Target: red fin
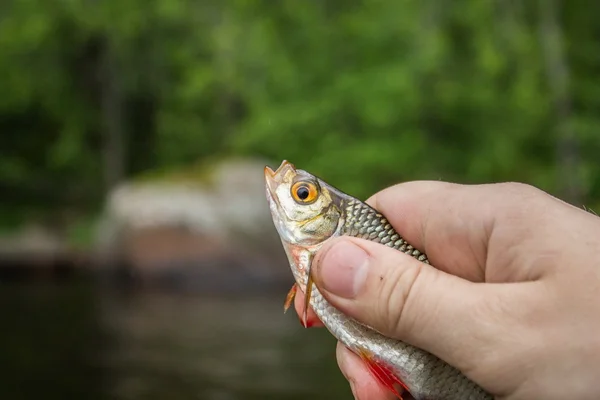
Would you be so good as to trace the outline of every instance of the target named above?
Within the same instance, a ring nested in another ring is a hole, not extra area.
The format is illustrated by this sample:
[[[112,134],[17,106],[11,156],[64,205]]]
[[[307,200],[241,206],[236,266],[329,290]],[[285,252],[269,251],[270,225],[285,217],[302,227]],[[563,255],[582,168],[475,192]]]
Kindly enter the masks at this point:
[[[310,273],[309,273],[306,287],[306,291],[305,295],[303,312],[302,317],[302,322],[305,328],[309,327],[307,319],[308,311],[310,304],[311,295],[312,291],[312,286],[313,282]]]
[[[294,283],[287,295],[286,298],[284,305],[284,314],[288,310],[292,303],[296,294],[297,290],[298,287],[296,283]]]
[[[407,386],[392,372],[390,368],[386,366],[382,363],[375,360],[373,356],[366,351],[361,349],[358,354],[365,363],[372,375],[384,386],[394,394],[401,400],[402,400],[402,396],[393,385],[397,384],[401,385],[407,392],[408,390]]]

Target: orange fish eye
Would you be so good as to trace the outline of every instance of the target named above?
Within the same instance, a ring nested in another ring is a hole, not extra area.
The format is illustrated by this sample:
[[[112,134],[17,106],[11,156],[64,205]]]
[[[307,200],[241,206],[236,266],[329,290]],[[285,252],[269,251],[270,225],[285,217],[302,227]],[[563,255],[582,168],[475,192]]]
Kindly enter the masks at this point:
[[[292,196],[295,201],[301,204],[309,204],[313,202],[317,199],[318,191],[315,183],[299,181],[301,182],[297,182],[292,186],[291,191]]]

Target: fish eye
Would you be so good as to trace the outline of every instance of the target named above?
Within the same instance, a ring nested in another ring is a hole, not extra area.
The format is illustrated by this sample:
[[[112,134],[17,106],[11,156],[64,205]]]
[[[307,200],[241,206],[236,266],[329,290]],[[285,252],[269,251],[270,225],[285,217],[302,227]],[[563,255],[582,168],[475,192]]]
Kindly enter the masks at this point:
[[[311,182],[299,181],[301,182],[297,182],[292,186],[291,191],[292,196],[295,201],[300,204],[310,204],[314,202],[317,198],[318,192],[317,188],[315,184]]]

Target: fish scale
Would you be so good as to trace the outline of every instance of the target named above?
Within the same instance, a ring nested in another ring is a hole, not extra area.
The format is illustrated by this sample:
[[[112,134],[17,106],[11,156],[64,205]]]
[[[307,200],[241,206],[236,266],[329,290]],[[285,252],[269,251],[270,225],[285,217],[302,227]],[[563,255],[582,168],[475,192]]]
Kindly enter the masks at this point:
[[[386,337],[342,313],[334,307],[323,297],[314,285],[311,294],[311,306],[319,318],[330,332],[347,347],[352,351],[366,350],[375,356],[376,360],[392,367],[397,376],[408,386],[415,400],[491,400],[493,397],[455,368],[430,353],[397,340]],[[425,263],[429,263],[426,255],[409,244],[397,233],[384,216],[366,204],[356,200],[350,200],[346,206],[346,219],[340,233],[346,235],[377,242],[403,252]]]
[[[405,253],[412,256],[425,263],[429,264],[427,256],[406,242],[393,228],[384,216],[364,203],[356,200],[350,200],[345,208],[347,212],[347,219],[341,234],[377,242]]]

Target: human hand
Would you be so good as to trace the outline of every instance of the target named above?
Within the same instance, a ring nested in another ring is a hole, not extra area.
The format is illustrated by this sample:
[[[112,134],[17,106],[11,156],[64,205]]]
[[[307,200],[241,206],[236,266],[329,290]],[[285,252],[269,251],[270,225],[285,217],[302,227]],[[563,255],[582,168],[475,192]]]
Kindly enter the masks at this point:
[[[389,187],[366,201],[382,213],[402,236],[415,247],[425,252],[434,268],[398,251],[374,242],[348,237],[337,238],[324,245],[315,258],[311,270],[316,285],[327,300],[345,313],[385,334],[426,350],[453,365],[491,393],[505,400],[530,399],[597,399],[600,392],[600,218],[561,201],[533,187],[514,183],[472,186],[435,182],[412,182]],[[355,397],[360,400],[383,400],[395,397],[378,384],[357,356],[338,342],[337,353],[338,364],[351,385]],[[311,310],[308,317],[311,326],[323,326]],[[295,300],[296,311],[302,310],[303,294],[299,291]]]

